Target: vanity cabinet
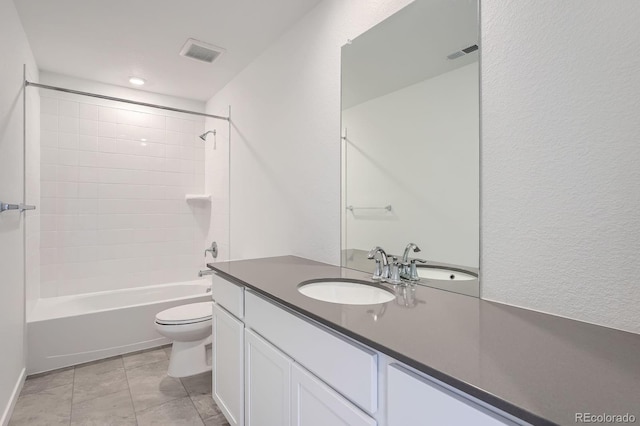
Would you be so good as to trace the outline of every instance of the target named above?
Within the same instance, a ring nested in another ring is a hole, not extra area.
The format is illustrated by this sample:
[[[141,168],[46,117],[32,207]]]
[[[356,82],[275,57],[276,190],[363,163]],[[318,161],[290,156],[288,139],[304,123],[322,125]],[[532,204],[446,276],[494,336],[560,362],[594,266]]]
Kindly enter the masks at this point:
[[[213,398],[232,426],[306,426],[346,425],[353,426],[451,426],[465,425],[490,426],[526,424],[462,393],[328,328],[275,303],[260,295],[216,276],[212,293],[215,301],[213,311]]]
[[[428,378],[413,372],[396,363],[387,366],[387,396],[388,426],[409,426],[413,425],[456,426],[461,425],[492,426],[517,425],[501,416],[488,410],[472,401],[446,389]]]
[[[269,426],[273,425],[290,426],[291,375],[292,360],[272,345],[250,330],[246,328],[245,333],[245,426]]]
[[[244,324],[241,319],[243,315],[243,302],[244,288],[236,285],[214,275],[212,279],[212,296],[214,300],[212,318],[212,395],[214,400],[227,419],[231,426],[244,426]]]
[[[315,426],[338,425],[361,426],[376,426],[377,422],[359,409],[323,382],[295,363],[292,370],[292,426]]]

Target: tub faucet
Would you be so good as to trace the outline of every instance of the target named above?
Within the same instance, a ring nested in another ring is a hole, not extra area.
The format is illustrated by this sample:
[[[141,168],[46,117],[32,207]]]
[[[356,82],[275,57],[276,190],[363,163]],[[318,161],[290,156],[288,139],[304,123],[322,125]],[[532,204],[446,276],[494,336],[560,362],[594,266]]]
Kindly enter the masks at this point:
[[[201,270],[198,272],[198,276],[201,277],[208,275],[212,275],[216,272],[214,270],[208,269],[206,270]]]
[[[376,261],[376,268],[374,273],[371,279],[378,280],[385,280],[389,278],[389,267],[388,258],[386,253],[381,247],[377,246],[370,250],[367,257]],[[379,253],[381,258],[382,259],[375,259],[375,255]],[[379,263],[382,262],[382,265]]]

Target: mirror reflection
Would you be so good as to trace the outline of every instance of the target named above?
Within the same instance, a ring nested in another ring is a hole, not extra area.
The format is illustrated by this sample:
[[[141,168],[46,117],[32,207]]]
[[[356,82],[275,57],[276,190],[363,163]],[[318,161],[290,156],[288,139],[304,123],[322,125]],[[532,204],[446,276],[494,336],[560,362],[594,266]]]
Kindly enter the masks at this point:
[[[371,272],[390,282],[400,279],[476,296],[480,294],[477,276],[479,263],[479,94],[477,2],[469,0],[417,0],[347,44],[342,49],[342,266]],[[378,245],[384,249],[368,260],[369,251]]]

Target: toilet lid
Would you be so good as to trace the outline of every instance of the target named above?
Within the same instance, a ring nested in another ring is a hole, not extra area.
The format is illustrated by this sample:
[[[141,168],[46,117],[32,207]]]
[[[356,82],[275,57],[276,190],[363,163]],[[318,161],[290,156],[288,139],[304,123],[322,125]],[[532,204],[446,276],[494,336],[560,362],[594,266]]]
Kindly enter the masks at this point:
[[[213,302],[202,302],[200,303],[196,303],[178,306],[162,311],[156,315],[156,322],[164,324],[180,324],[201,322],[212,318],[212,308]]]

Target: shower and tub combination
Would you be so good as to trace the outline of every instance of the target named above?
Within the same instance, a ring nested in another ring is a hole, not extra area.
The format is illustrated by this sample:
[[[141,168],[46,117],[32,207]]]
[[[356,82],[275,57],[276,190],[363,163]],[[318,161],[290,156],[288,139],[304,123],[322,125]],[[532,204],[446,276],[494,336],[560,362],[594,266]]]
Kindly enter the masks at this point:
[[[34,374],[155,347],[175,342],[168,374],[178,377],[194,374],[208,368],[204,363],[205,345],[210,342],[211,299],[209,278],[195,279],[202,264],[202,247],[210,225],[211,197],[204,193],[204,142],[211,133],[216,144],[216,130],[205,130],[204,118],[231,122],[227,117],[26,81],[25,86],[46,90],[41,93],[41,200],[36,212],[40,220],[41,276],[35,298],[27,298],[27,374]],[[184,114],[195,115],[198,119],[185,119]],[[85,101],[86,96],[100,101]]]

